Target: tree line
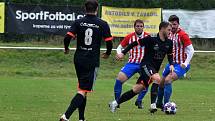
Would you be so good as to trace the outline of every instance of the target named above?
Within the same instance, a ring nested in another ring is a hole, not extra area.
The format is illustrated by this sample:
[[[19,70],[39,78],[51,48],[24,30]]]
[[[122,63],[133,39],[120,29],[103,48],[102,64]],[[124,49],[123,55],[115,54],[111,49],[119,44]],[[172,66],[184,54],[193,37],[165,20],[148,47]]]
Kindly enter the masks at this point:
[[[200,10],[211,9],[215,8],[215,4],[214,0],[98,0],[99,4],[102,5],[117,7],[128,7],[133,8],[131,7],[138,8],[156,8],[173,9],[181,9],[196,10]],[[0,2],[15,3],[34,4],[55,5],[83,5],[83,4],[85,0],[0,0]]]

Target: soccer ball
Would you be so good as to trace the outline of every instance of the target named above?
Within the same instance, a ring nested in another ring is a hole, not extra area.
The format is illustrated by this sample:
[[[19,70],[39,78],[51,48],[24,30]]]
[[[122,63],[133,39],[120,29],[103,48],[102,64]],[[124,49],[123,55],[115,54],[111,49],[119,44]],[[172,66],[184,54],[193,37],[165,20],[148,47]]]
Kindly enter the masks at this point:
[[[169,102],[165,104],[164,107],[164,112],[167,114],[176,114],[177,108],[176,104],[173,102]]]

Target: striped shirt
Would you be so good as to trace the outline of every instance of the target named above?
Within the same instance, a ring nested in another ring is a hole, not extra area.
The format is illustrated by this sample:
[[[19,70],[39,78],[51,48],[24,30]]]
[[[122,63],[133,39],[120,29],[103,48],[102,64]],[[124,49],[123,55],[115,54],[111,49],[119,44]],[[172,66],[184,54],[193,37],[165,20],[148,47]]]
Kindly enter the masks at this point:
[[[185,48],[190,45],[192,44],[192,43],[187,33],[181,29],[179,27],[179,30],[175,33],[170,33],[169,38],[170,39],[173,41],[173,58],[174,62],[180,64],[185,62],[187,56],[185,52]]]
[[[128,62],[131,63],[137,63],[139,64],[143,58],[144,56],[144,46],[142,47],[139,45],[134,47],[129,51],[129,57]],[[123,48],[124,48],[129,44],[133,42],[138,40],[139,39],[143,38],[149,35],[149,33],[143,32],[142,35],[138,36],[137,36],[135,32],[129,34],[120,42],[122,43],[120,43]]]

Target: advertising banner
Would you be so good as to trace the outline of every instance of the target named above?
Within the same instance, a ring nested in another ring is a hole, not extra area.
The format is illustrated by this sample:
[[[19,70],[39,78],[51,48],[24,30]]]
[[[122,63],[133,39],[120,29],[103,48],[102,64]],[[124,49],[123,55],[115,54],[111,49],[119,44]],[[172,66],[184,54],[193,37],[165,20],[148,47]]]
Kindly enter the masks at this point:
[[[4,33],[5,19],[5,4],[0,2],[0,33]]]
[[[103,20],[107,21],[110,26],[111,31],[113,36],[119,37],[123,37],[128,34],[134,31],[134,22],[136,19],[140,19],[144,21],[144,31],[148,32],[152,35],[156,35],[159,30],[159,25],[161,21],[161,8],[152,8],[148,9],[134,8],[118,8],[112,7],[102,6],[102,15],[101,15]]]
[[[55,6],[35,5],[14,4],[8,4],[7,13],[7,18],[6,31],[9,32],[17,33],[22,34],[50,34],[65,35],[67,31],[69,31],[70,28],[73,21],[80,18],[84,17],[84,9],[80,7],[76,6]]]
[[[172,15],[176,15],[179,17],[180,21],[180,26],[189,34],[190,38],[215,38],[215,28],[214,24],[215,20],[215,10],[206,10],[196,11],[192,11],[177,9],[178,10],[175,9],[171,10],[163,10],[163,18],[164,20],[168,20],[169,16]]]

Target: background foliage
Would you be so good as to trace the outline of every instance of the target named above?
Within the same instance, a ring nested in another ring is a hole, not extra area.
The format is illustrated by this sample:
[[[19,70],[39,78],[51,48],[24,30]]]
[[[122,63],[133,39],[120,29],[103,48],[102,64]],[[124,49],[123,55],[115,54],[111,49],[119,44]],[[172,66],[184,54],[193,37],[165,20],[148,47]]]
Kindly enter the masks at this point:
[[[215,8],[215,4],[214,0],[98,0],[101,7],[103,5],[109,6],[120,7],[126,7],[145,8],[149,8],[160,7],[164,9],[177,9],[198,10],[204,10],[211,9]],[[0,43],[4,42],[3,43],[3,44],[13,42],[18,43],[27,42],[32,42],[36,45],[34,46],[39,46],[36,44],[40,44],[44,43],[44,45],[58,45],[56,46],[62,45],[63,36],[51,35],[23,35],[4,33],[6,34],[0,34]],[[33,4],[54,5],[78,5],[82,6],[85,0],[0,0],[0,2],[14,3]],[[214,50],[215,46],[215,40],[214,38],[208,39],[200,38],[202,39],[194,39],[196,38],[192,39],[195,49],[202,50]],[[114,47],[116,47],[122,38],[115,38],[114,41]],[[71,46],[75,46],[75,44]]]
[[[215,4],[214,0],[98,0],[100,4],[101,5],[105,5],[117,7],[135,7],[139,8],[143,7],[146,8],[157,7],[161,7],[165,9],[185,9],[198,10],[211,9],[215,8]],[[0,0],[1,1],[7,1],[16,3],[35,4],[61,5],[82,5],[85,0]]]

